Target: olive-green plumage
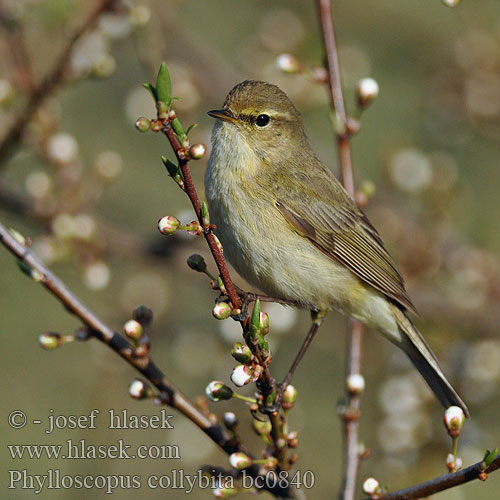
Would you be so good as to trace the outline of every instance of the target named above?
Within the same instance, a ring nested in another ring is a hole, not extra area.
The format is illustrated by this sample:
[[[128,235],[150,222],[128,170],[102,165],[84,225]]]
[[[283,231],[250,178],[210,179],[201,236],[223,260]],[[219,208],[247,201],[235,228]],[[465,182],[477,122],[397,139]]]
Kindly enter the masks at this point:
[[[294,300],[325,315],[332,308],[354,317],[379,331],[404,350],[444,406],[458,405],[467,413],[467,408],[446,379],[434,355],[404,311],[416,311],[405,289],[403,280],[376,230],[333,175],[315,155],[306,137],[300,114],[288,97],[276,86],[264,82],[245,81],[232,89],[226,98],[223,109],[208,113],[218,119],[212,132],[212,151],[205,175],[205,187],[212,221],[216,224],[216,233],[222,242],[226,257],[243,277],[269,295]]]

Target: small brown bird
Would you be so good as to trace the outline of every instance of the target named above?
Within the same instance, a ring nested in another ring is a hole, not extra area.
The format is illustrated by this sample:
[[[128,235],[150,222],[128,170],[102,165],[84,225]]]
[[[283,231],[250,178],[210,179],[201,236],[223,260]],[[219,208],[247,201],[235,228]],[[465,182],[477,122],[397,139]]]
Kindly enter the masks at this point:
[[[244,81],[230,91],[221,110],[209,111],[209,115],[218,119],[212,132],[212,150],[205,176],[205,186],[211,217],[228,260],[245,279],[269,295],[295,301],[316,312],[315,321],[319,324],[331,309],[336,309],[378,330],[405,352],[444,407],[459,406],[468,414],[467,407],[447,380],[430,348],[406,314],[416,311],[405,289],[404,282],[377,231],[334,176],[316,156],[307,139],[300,114],[288,97],[277,86],[257,81]]]

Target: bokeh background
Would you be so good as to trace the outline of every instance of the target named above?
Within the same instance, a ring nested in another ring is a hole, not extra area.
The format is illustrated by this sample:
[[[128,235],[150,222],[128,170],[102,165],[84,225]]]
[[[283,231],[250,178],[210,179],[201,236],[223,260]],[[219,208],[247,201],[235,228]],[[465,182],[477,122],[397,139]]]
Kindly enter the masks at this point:
[[[321,158],[337,173],[338,167],[325,87],[306,74],[285,75],[275,63],[279,54],[292,53],[311,74],[318,74],[322,54],[315,5],[313,1],[133,0],[120,2],[80,39],[70,57],[63,83],[30,119],[24,138],[0,164],[0,221],[33,238],[33,250],[103,319],[119,331],[136,305],[146,304],[156,313],[152,331],[153,357],[180,389],[191,398],[201,395],[210,379],[228,380],[233,364],[229,349],[239,337],[237,323],[212,319],[211,308],[216,295],[205,277],[189,270],[184,261],[194,252],[210,255],[201,240],[193,236],[160,237],[155,222],[167,213],[188,222],[194,218],[186,197],[167,176],[159,155],[171,155],[170,146],[160,134],[139,134],[133,127],[138,116],[154,117],[153,102],[140,83],[153,80],[160,61],[166,60],[171,72],[177,112],[184,124],[198,123],[190,141],[209,144],[211,120],[204,112],[219,107],[231,86],[249,77],[277,83],[289,94],[303,114],[309,138]],[[362,197],[370,198],[366,210],[398,262],[421,317],[417,322],[471,412],[458,445],[465,465],[478,461],[500,441],[500,260],[500,157],[500,3],[492,0],[463,0],[457,9],[446,8],[440,1],[340,0],[334,4],[347,107],[356,116],[355,87],[360,77],[374,77],[381,87],[379,98],[361,115],[361,130],[352,142],[357,183]],[[2,393],[2,442],[9,444],[57,444],[84,439],[90,444],[178,444],[181,460],[12,460],[5,445],[1,448],[2,498],[29,498],[33,492],[7,488],[8,470],[26,470],[33,475],[60,468],[62,474],[140,475],[144,484],[150,474],[168,474],[174,469],[193,475],[201,464],[227,465],[227,457],[188,421],[175,413],[173,430],[108,431],[106,413],[111,408],[137,414],[156,414],[158,407],[129,399],[127,388],[135,372],[97,341],[72,344],[52,352],[41,351],[36,337],[45,330],[71,334],[79,325],[50,294],[20,273],[11,254],[0,249],[0,289]],[[450,442],[442,424],[442,410],[405,358],[376,333],[366,332],[363,371],[366,378],[361,435],[372,456],[362,464],[361,477],[374,476],[394,490],[444,473]],[[300,432],[298,471],[313,470],[317,481],[308,498],[334,498],[341,481],[341,433],[337,410],[343,396],[345,319],[334,313],[323,327],[294,378],[300,396],[290,418],[292,428]],[[77,0],[5,0],[0,3],[0,137],[4,136],[37,82],[50,72],[68,39],[96,2]],[[307,330],[308,313],[270,305],[273,374],[281,379]],[[46,423],[48,414],[83,415],[96,407],[102,413],[96,430],[60,430],[48,435],[36,424],[17,431],[7,427],[7,413],[18,408]],[[493,474],[486,483],[475,482],[439,495],[442,500],[490,499],[499,493],[500,478]],[[257,453],[263,447],[249,427],[250,418],[242,402],[210,404],[217,415],[231,409],[240,415],[241,431],[250,449]],[[182,490],[119,490],[118,498],[180,498]],[[44,490],[38,498],[105,498],[103,491]],[[195,181],[202,193],[205,160],[191,163]],[[194,490],[193,498],[211,498],[210,491]]]

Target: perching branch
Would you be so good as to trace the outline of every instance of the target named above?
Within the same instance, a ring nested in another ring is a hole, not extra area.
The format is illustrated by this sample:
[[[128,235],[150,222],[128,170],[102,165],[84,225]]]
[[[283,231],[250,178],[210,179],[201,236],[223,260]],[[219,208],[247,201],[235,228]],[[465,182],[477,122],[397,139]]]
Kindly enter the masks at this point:
[[[461,485],[476,479],[486,480],[488,474],[500,469],[500,455],[497,455],[489,467],[486,467],[484,462],[480,462],[453,473],[445,474],[429,481],[412,486],[398,491],[387,493],[377,496],[377,500],[407,500],[425,498],[435,493],[449,489],[455,486]]]
[[[188,164],[188,160],[180,154],[182,148],[168,119],[164,124],[163,130],[175,153],[184,178],[185,191],[189,198],[192,204],[199,222],[203,225],[201,210],[201,203],[193,182]],[[234,308],[239,309],[241,306],[241,302],[231,278],[222,252],[219,248],[212,232],[207,230],[204,235],[217,266],[227,291],[227,294],[232,303]]]
[[[69,38],[63,51],[57,60],[52,70],[42,81],[39,85],[35,86],[28,99],[26,104],[12,124],[6,134],[0,142],[0,168],[22,136],[32,117],[44,102],[55,90],[64,78],[65,72],[73,49],[78,40],[93,26],[101,14],[111,8],[118,0],[99,0],[81,24]]]
[[[336,137],[343,184],[347,192],[354,198],[354,186],[353,169],[347,117],[344,104],[338,52],[332,16],[331,0],[317,0],[317,5],[327,63],[328,77],[328,86],[331,104],[335,114]],[[348,390],[346,394],[346,403],[342,416],[344,423],[344,463],[343,485],[338,497],[344,500],[354,500],[356,496],[356,488],[358,477],[360,458],[358,450],[359,436],[359,425],[361,398],[359,392]],[[347,346],[346,378],[360,374],[363,332],[363,326],[359,321],[349,320]]]

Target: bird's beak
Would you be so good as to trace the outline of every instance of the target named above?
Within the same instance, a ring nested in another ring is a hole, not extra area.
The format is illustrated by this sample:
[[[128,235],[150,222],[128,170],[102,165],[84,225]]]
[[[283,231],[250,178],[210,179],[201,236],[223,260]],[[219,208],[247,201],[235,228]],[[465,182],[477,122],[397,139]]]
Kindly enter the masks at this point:
[[[212,110],[207,112],[208,115],[212,117],[223,121],[232,122],[236,121],[237,119],[230,111],[225,109],[220,109],[222,110]]]

